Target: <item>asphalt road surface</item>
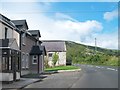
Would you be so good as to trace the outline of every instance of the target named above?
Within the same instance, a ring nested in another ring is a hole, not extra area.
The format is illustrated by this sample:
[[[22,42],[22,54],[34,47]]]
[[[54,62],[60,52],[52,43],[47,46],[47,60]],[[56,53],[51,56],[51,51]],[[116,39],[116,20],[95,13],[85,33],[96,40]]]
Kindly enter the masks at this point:
[[[31,84],[24,88],[118,88],[118,69],[115,67],[100,66],[86,65],[76,65],[82,69],[82,70],[78,72],[79,71],[73,72],[66,72],[58,73],[50,75],[42,81]]]

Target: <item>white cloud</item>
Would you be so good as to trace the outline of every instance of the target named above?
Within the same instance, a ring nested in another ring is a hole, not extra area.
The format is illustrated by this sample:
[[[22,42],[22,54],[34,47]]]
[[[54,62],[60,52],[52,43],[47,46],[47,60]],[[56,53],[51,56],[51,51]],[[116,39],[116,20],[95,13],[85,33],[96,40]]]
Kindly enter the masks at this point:
[[[77,22],[77,20],[72,18],[69,16],[65,14],[61,13],[55,13],[55,15],[56,19],[65,20],[69,20]]]
[[[112,20],[117,17],[118,17],[118,12],[119,11],[115,10],[111,12],[108,12],[104,13],[104,19],[108,21]]]
[[[11,19],[26,19],[30,30],[34,30],[39,29],[41,33],[41,37],[40,40],[67,40],[76,41],[85,44],[93,45],[94,47],[94,38],[96,33],[97,35],[97,39],[100,39],[100,43],[98,43],[98,46],[109,48],[116,48],[116,37],[111,37],[111,35],[105,35],[97,34],[98,33],[102,31],[103,29],[102,23],[99,22],[95,20],[88,20],[83,22],[77,21],[77,20],[73,18],[68,15],[61,13],[56,13],[52,18],[43,13],[16,13],[12,12],[6,13],[11,8],[7,8],[4,15]],[[27,5],[27,8],[29,8],[29,6],[32,12],[33,11],[40,11],[38,12],[44,11],[45,7],[44,10],[42,7],[45,5],[49,7],[49,4],[38,4],[41,5],[39,8],[34,5],[33,5],[34,7],[30,7],[32,5]],[[14,8],[12,8],[11,11],[14,11]],[[109,42],[109,43],[106,42],[110,41]],[[48,11],[48,8],[47,9]]]
[[[1,0],[1,2],[119,2],[119,0]]]
[[[39,0],[1,0],[1,2],[39,2]]]

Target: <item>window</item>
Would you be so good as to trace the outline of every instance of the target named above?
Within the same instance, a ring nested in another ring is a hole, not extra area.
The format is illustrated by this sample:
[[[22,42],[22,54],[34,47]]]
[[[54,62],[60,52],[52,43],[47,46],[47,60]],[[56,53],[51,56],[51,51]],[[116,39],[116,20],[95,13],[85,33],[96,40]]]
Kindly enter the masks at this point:
[[[5,39],[7,39],[7,34],[8,28],[5,27]]]
[[[29,68],[29,54],[26,54],[26,68]]]
[[[11,57],[9,57],[9,70],[12,70],[12,64]]]
[[[22,44],[25,45],[25,41],[26,33],[23,33],[22,36]]]
[[[52,53],[49,53],[49,57],[52,57]]]
[[[7,57],[2,57],[2,70],[7,70]]]
[[[25,55],[26,54],[22,53],[22,68],[25,68]]]
[[[16,63],[15,62],[16,70],[20,70],[19,63],[19,57],[15,57]]]
[[[2,56],[0,56],[0,71],[2,71]]]
[[[32,64],[37,64],[37,62],[38,56],[36,55],[34,55],[32,60]]]

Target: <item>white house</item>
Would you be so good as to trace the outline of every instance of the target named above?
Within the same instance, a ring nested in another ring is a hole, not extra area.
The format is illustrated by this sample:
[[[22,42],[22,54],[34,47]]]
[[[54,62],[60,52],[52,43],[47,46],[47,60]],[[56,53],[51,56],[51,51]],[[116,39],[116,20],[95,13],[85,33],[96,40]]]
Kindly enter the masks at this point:
[[[59,58],[57,62],[56,61],[56,66],[66,65],[66,46],[65,41],[57,40],[44,40],[46,41],[42,41],[42,45],[44,45],[46,49],[47,54],[48,64],[49,66],[53,66],[53,60],[52,62],[53,58],[53,56],[56,52]]]

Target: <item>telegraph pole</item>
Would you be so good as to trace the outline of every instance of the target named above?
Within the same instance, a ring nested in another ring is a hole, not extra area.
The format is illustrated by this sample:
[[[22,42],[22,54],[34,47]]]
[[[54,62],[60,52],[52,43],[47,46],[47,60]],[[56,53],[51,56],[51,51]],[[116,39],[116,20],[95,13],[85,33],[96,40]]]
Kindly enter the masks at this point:
[[[97,39],[95,37],[95,54],[97,50]]]

